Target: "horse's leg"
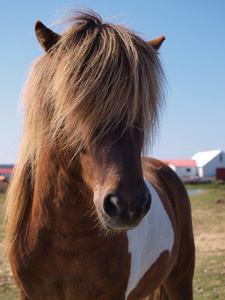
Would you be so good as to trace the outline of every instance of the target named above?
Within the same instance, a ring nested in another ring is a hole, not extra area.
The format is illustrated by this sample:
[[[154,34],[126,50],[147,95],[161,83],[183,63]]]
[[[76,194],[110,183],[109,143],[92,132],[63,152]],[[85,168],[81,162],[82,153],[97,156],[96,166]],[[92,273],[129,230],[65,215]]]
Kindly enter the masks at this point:
[[[192,278],[190,278],[190,276],[185,277],[187,278],[181,277],[183,278],[169,278],[164,285],[166,290],[166,292],[170,300],[192,300],[193,298]]]
[[[176,265],[163,285],[164,285],[167,294],[170,300],[192,300],[193,298],[193,285],[192,287],[193,281],[194,270],[195,258],[195,252],[193,238],[191,235],[190,242],[186,244],[186,248],[183,247],[180,251],[180,254],[177,261]],[[184,236],[183,239],[188,238]]]
[[[21,290],[20,291],[20,300],[30,300],[30,298],[28,298],[26,294]]]
[[[170,300],[167,295],[164,287],[162,286],[158,288],[154,293],[143,299],[141,300]]]

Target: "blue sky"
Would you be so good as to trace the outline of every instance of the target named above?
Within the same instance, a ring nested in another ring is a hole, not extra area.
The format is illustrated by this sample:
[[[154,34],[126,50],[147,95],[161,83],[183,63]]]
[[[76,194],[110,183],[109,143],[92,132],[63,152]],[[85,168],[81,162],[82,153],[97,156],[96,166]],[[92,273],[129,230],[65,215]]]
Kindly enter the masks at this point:
[[[119,16],[113,21],[118,23],[122,22],[135,31],[143,34],[144,39],[149,40],[163,34],[167,37],[160,51],[160,57],[166,73],[168,83],[167,98],[166,96],[167,107],[162,116],[161,128],[153,149],[150,155],[159,158],[189,158],[199,151],[203,151],[220,149],[225,151],[225,16],[225,0],[219,0],[172,0],[168,1],[154,0],[110,0],[82,0],[75,2],[69,2],[57,0],[39,1],[28,0],[24,1],[1,1],[0,21],[1,31],[0,67],[0,163],[15,163],[17,155],[22,127],[22,113],[18,111],[18,107],[21,91],[26,79],[27,71],[33,60],[43,53],[36,39],[34,32],[35,21],[39,19],[48,26],[60,15],[60,10],[69,9],[76,5],[80,5],[93,9],[104,18]]]

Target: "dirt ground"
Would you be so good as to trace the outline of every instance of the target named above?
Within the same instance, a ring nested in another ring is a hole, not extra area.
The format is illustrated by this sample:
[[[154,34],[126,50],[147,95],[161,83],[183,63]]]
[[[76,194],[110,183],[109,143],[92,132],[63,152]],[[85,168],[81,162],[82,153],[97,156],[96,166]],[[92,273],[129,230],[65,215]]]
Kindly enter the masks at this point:
[[[216,253],[221,252],[225,252],[225,232],[223,233],[213,232],[207,233],[201,232],[203,233],[197,234],[195,236],[195,242],[196,252],[199,253],[203,253],[214,252]]]

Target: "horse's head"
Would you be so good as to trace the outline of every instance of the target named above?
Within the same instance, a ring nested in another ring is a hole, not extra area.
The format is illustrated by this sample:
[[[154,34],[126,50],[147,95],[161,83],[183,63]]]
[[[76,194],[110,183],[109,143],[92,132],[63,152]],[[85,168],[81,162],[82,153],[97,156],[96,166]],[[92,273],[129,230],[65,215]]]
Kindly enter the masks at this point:
[[[149,191],[146,186],[143,178],[141,160],[141,154],[143,142],[143,131],[135,127],[126,129],[124,133],[122,127],[118,127],[95,144],[89,146],[82,150],[80,154],[80,160],[83,172],[83,177],[88,186],[92,189],[94,197],[94,203],[96,207],[98,215],[103,225],[112,230],[122,230],[131,229],[138,226],[142,219],[149,210],[151,203],[151,196]]]
[[[93,194],[93,199],[99,218],[104,226],[113,230],[124,230],[131,229],[137,226],[151,207],[151,195],[145,184],[142,173],[141,154],[146,136],[153,132],[158,119],[158,111],[160,107],[162,90],[161,81],[163,74],[157,54],[158,49],[165,38],[162,36],[150,42],[146,42],[126,27],[113,24],[103,24],[101,18],[93,12],[90,14],[83,13],[79,16],[74,17],[75,23],[61,36],[46,28],[41,22],[37,21],[35,29],[38,40],[46,52],[35,71],[35,76],[41,79],[39,85],[43,85],[42,94],[34,97],[40,99],[39,111],[48,108],[42,123],[48,128],[41,132],[49,132],[48,141],[64,138],[63,143],[70,149],[75,149],[75,156],[79,155],[83,179]],[[45,80],[38,75],[45,70]],[[46,100],[50,94],[50,101]]]

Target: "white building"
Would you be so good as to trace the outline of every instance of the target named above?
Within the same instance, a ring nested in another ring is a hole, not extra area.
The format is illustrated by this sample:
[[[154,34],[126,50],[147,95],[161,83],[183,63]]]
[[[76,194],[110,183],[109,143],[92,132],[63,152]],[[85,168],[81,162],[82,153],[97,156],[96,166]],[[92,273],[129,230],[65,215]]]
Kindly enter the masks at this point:
[[[225,153],[221,150],[216,150],[214,151],[209,151],[199,152],[192,157],[192,159],[196,161],[198,172],[199,177],[216,177],[219,171],[225,172]]]
[[[193,178],[197,176],[198,175],[197,164],[196,166],[196,161],[192,159],[170,159],[164,160],[166,159],[162,160],[162,161],[175,171],[178,176],[182,179],[189,178]]]

